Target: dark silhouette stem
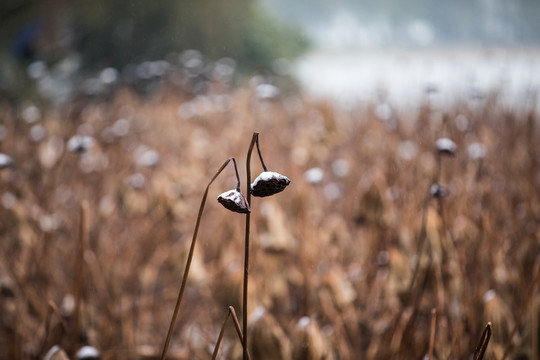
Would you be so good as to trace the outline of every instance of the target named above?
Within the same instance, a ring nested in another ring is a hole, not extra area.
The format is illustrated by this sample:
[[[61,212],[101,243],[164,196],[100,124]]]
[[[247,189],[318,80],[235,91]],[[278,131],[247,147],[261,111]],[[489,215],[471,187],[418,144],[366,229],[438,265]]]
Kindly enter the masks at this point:
[[[249,262],[249,249],[250,227],[250,211],[246,215],[245,238],[245,248],[244,271],[243,296],[243,314],[242,318],[243,326],[243,360],[248,360],[247,322],[248,306],[248,284]],[[254,132],[250,146],[248,150],[246,161],[246,172],[247,176],[246,187],[246,199],[251,209],[251,188],[250,190],[251,178],[250,161],[253,148],[256,142],[258,145],[258,137],[259,133]]]
[[[429,360],[433,360],[434,359],[433,354],[435,338],[436,325],[436,321],[437,313],[435,308],[433,308],[431,314],[431,322],[430,337],[428,354],[428,358]]]
[[[240,179],[239,175],[235,158],[233,157],[232,159],[233,161],[235,172],[237,180],[237,185],[236,189],[239,193],[240,191]]]
[[[265,165],[260,151],[258,137],[257,135],[256,144],[258,153],[263,169],[265,172],[268,171],[266,165]]]

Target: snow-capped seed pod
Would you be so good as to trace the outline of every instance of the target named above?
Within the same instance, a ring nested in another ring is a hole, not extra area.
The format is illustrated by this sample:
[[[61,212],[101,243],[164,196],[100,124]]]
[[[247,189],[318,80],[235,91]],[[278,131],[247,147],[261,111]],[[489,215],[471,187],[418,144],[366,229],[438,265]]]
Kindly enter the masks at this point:
[[[435,183],[430,188],[430,192],[432,197],[436,198],[440,198],[448,196],[450,193],[450,191],[445,187],[439,184]]]
[[[439,154],[452,155],[452,156],[456,154],[457,150],[457,146],[454,141],[448,138],[439,138],[436,142],[437,149],[439,153]]]
[[[0,153],[0,169],[2,169],[14,166],[14,162],[12,158],[8,155],[3,153]]]
[[[67,145],[67,149],[71,152],[78,154],[82,154],[89,150],[92,146],[94,144],[94,140],[92,137],[88,136],[75,135],[68,140]]]
[[[225,192],[221,194],[217,197],[218,202],[222,204],[226,208],[234,212],[241,213],[250,213],[250,208],[246,198],[244,196],[238,189],[233,189],[235,190],[230,190]]]
[[[268,171],[268,170],[263,160],[259,145],[258,138],[257,136],[256,141],[257,149],[260,161],[263,168],[263,172],[258,176],[250,186],[250,191],[253,196],[262,197],[270,196],[278,193],[284,190],[286,186],[290,185],[290,180],[285,176],[275,172]]]
[[[44,355],[43,360],[69,360],[69,358],[63,349],[58,346],[59,345],[55,345]]]
[[[290,180],[285,176],[275,172],[267,171],[263,171],[254,181],[250,186],[252,195],[259,197],[264,197],[273,195],[278,193],[282,191],[290,184]]]
[[[99,351],[94,347],[89,345],[85,345],[78,350],[75,357],[80,360],[99,360],[101,357]]]

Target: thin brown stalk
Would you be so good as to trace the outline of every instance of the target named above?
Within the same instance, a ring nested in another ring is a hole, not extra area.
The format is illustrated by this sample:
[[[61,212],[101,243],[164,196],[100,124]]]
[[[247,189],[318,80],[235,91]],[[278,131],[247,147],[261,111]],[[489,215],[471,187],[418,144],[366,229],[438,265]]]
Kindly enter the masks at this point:
[[[517,320],[513,328],[509,338],[506,344],[502,359],[500,360],[505,360],[509,354],[512,346],[512,340],[520,325],[522,320],[523,316],[528,308],[529,301],[532,299],[536,286],[540,281],[540,261],[537,261],[535,267],[534,277],[531,285],[525,297],[523,305],[519,308],[521,309],[518,315]]]
[[[424,244],[427,236],[426,229],[427,213],[429,204],[431,197],[430,190],[428,189],[426,197],[423,203],[422,209],[421,222],[421,227],[419,236],[418,245],[416,256],[416,262],[408,289],[407,295],[408,293],[409,297],[413,294],[412,293],[416,278],[417,278],[420,265],[421,261],[421,257],[423,250]]]
[[[435,308],[433,308],[431,314],[431,321],[430,338],[429,345],[428,358],[429,360],[433,360],[433,354],[435,337],[436,325],[437,312]]]
[[[492,323],[488,322],[481,336],[479,343],[476,348],[474,354],[473,360],[482,360],[483,358],[491,337],[492,331]]]
[[[225,327],[228,320],[229,316],[232,316],[236,331],[240,341],[243,343],[243,336],[238,319],[235,312],[234,307],[230,306],[229,306],[228,310],[221,328],[215,348],[212,356],[212,360],[215,360],[217,356],[222,338],[224,333]],[[251,360],[251,358],[248,351],[248,359]]]
[[[186,285],[190,267],[193,257],[195,245],[202,216],[208,193],[210,186],[231,160],[233,159],[229,157],[222,165],[210,181],[207,186],[203,195],[198,214],[191,244],[187,259],[182,281],[169,328],[161,355],[161,360],[164,360],[170,343],[174,326],[176,322]]]
[[[221,343],[226,325],[231,312],[230,311],[230,306],[229,309],[227,312],[221,328],[212,356],[212,360],[215,360],[217,356],[218,351]],[[241,341],[243,340],[241,339],[240,339]]]
[[[257,150],[260,161],[264,171],[268,171],[266,166],[264,162],[261,154],[259,144],[258,137],[257,135],[256,142]]]
[[[229,310],[233,319],[233,322],[235,326],[235,328],[240,339],[241,340],[243,339],[243,335],[238,318],[235,311],[234,307],[230,306],[229,305]],[[248,359],[251,360],[250,355],[248,350]]]
[[[49,300],[48,305],[48,309],[47,316],[45,322],[45,332],[43,341],[41,347],[40,354],[42,355],[44,354],[47,341],[51,328],[52,319],[55,314],[60,321],[63,332],[67,331],[67,325],[63,315],[56,305],[52,300]]]
[[[73,322],[73,327],[71,333],[72,339],[71,344],[75,349],[78,345],[79,337],[81,334],[81,315],[83,291],[82,285],[83,285],[84,258],[84,254],[87,241],[88,208],[88,201],[83,201],[80,206],[79,236],[77,257],[76,261],[73,288],[73,294],[75,298],[75,308]]]
[[[434,183],[439,183],[442,173],[442,154],[439,152],[437,155],[437,165],[435,177]]]
[[[243,360],[248,360],[248,338],[247,334],[248,294],[248,284],[249,262],[249,250],[250,228],[250,212],[246,213],[245,238],[244,274],[243,289],[243,314],[242,318],[243,330]],[[246,159],[246,172],[247,176],[246,187],[246,200],[251,208],[251,191],[250,187],[251,183],[251,169],[250,165],[251,155],[254,146],[258,139],[259,132],[254,132],[252,138]]]
[[[532,306],[531,327],[532,329],[531,334],[532,346],[531,344],[532,352],[532,358],[540,358],[539,345],[540,337],[539,339],[538,329],[539,325],[538,320],[539,315],[538,308],[539,304],[537,302],[533,302]]]
[[[392,353],[401,352],[404,346],[410,342],[402,340],[408,336],[410,337],[413,332],[414,324],[416,320],[420,306],[419,305],[422,295],[429,279],[429,274],[432,270],[432,257],[428,257],[429,261],[425,269],[422,273],[417,286],[412,293],[409,301],[411,305],[405,306],[404,304],[394,321],[390,346],[390,350]]]
[[[49,335],[51,319],[52,319],[53,309],[49,308],[46,319],[44,324],[45,328],[45,332],[39,354],[42,356],[44,354],[45,350],[46,343]]]

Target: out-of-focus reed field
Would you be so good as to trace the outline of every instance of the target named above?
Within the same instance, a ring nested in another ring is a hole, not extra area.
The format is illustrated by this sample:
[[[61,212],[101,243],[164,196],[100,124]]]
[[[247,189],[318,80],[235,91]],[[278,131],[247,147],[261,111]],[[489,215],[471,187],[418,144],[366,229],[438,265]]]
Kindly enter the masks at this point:
[[[429,97],[415,110],[392,109],[391,104],[372,104],[344,110],[324,101],[307,100],[293,91],[279,93],[273,85],[254,81],[234,88],[212,83],[203,95],[194,96],[171,84],[143,99],[128,89],[117,89],[106,98],[82,96],[55,110],[26,103],[16,107],[5,102],[0,105],[3,162],[0,172],[0,359],[41,358],[56,344],[72,359],[83,344],[94,346],[104,359],[158,359],[172,314],[204,187],[227,157],[236,157],[243,183],[246,151],[253,131],[260,131],[260,143],[267,167],[292,179],[287,190],[271,198],[254,198],[251,203],[252,233],[249,298],[249,346],[252,359],[472,359],[486,324],[493,323],[485,359],[532,359],[538,356],[540,241],[540,136],[538,113],[502,107],[494,96],[461,100],[443,110],[430,107]],[[244,217],[225,210],[214,198],[237,184],[231,166],[211,186],[186,291],[168,354],[171,359],[209,359],[229,305],[241,316]],[[229,323],[217,358],[238,359],[242,354],[241,343]],[[454,157],[437,149],[436,140],[449,137],[458,147]],[[254,157],[251,170],[255,176],[263,169]]]

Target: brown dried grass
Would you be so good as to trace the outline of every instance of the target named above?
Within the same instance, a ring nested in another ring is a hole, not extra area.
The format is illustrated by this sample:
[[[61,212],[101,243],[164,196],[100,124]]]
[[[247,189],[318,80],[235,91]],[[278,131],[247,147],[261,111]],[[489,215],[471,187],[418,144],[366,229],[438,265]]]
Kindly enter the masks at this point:
[[[0,112],[7,135],[0,148],[15,159],[17,167],[0,171],[1,204],[0,209],[0,359],[38,358],[57,343],[71,356],[82,342],[98,347],[104,359],[158,357],[175,302],[204,185],[213,171],[228,157],[243,158],[252,131],[261,132],[264,160],[293,181],[285,193],[270,199],[253,199],[249,313],[261,305],[267,311],[262,324],[251,323],[250,353],[277,348],[275,358],[311,359],[404,358],[470,358],[488,321],[492,321],[493,333],[485,354],[499,359],[507,347],[510,356],[532,356],[539,321],[530,321],[539,303],[535,265],[540,257],[539,129],[537,115],[533,111],[505,109],[494,99],[474,103],[460,102],[442,111],[423,106],[416,110],[395,112],[395,127],[375,117],[371,104],[347,110],[292,95],[273,101],[259,101],[248,86],[227,92],[230,106],[226,111],[211,111],[188,118],[179,117],[176,109],[190,98],[167,91],[143,101],[127,90],[119,91],[111,101],[84,101],[46,112],[42,122],[49,134],[39,145],[28,140],[29,126],[14,117],[12,109],[2,104]],[[241,309],[243,223],[210,201],[205,211],[184,300],[171,343],[169,358],[210,357],[229,305]],[[445,134],[458,144],[457,156],[444,160],[438,181],[450,189],[443,211],[437,201],[423,201],[438,167],[434,141]],[[79,129],[93,133],[98,141],[88,154],[81,156],[57,150],[55,141],[65,142]],[[242,349],[234,329],[226,328],[218,358],[240,358]],[[99,140],[99,134],[122,116],[130,121],[130,133],[109,143]],[[141,143],[160,152],[160,163],[150,167],[139,167],[132,157]],[[235,183],[233,171],[224,172],[210,193],[210,199]],[[87,203],[85,248],[79,246],[80,203]],[[488,150],[484,159],[469,158],[467,146],[478,140]],[[322,183],[308,184],[303,173],[314,166],[324,171]],[[417,254],[422,229],[422,209],[426,209],[426,246]],[[129,185],[129,178],[138,172],[147,180],[140,190]],[[349,162],[346,175],[332,170],[338,158]],[[468,128],[460,130],[454,121],[459,114],[468,117]],[[417,260],[419,265],[417,280],[409,287]],[[411,143],[416,151],[411,157],[403,153]],[[432,327],[432,308],[437,310],[436,328]],[[336,198],[326,196],[333,190],[338,189]],[[84,249],[81,262],[76,249]]]

